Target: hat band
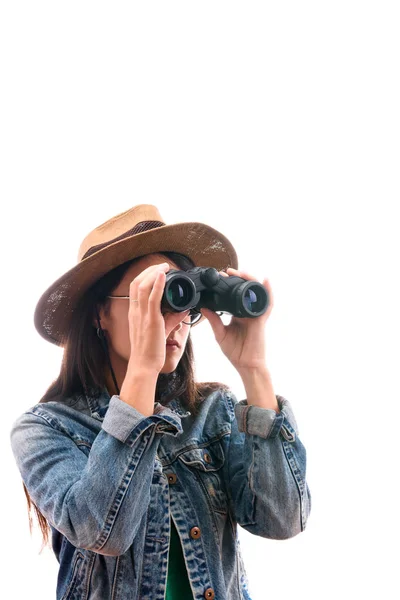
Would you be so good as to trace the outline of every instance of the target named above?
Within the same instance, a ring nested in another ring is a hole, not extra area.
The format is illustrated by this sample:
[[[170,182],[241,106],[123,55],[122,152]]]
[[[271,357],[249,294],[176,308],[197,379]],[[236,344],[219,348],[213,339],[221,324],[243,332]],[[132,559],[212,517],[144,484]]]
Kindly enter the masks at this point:
[[[108,241],[89,248],[82,257],[81,261],[98,251],[114,243],[123,239],[139,233],[166,225],[164,222],[158,221],[152,221],[148,220],[146,221],[142,221],[136,224],[133,228],[122,234]]]

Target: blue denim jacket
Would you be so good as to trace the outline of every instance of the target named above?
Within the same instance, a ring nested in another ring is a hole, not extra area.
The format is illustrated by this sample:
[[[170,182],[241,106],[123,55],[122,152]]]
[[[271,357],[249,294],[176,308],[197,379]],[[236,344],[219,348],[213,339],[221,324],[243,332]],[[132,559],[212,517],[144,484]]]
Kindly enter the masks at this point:
[[[237,533],[237,523],[252,534],[273,539],[288,539],[304,530],[311,507],[310,493],[306,481],[306,451],[299,438],[297,425],[289,401],[276,395],[281,412],[247,405],[247,400],[238,401],[232,391],[219,388],[205,399],[196,418],[174,399],[165,407],[156,401],[153,415],[146,417],[116,396],[110,397],[106,390],[94,396],[76,396],[59,401],[36,404],[17,419],[11,429],[11,445],[20,473],[32,499],[51,524],[53,550],[60,565],[56,593],[57,600],[164,600],[166,585],[171,516],[179,533],[194,599],[245,600],[251,598]]]

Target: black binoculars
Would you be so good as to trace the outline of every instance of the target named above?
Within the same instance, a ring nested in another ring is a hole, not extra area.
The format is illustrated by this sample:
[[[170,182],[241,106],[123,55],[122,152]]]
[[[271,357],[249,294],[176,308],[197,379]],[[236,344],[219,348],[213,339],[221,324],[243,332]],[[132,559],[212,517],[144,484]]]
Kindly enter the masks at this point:
[[[200,314],[200,308],[206,308],[216,312],[226,313],[238,317],[255,318],[265,313],[269,304],[268,290],[262,284],[256,281],[247,280],[237,276],[223,276],[213,267],[196,267],[187,271],[171,269],[166,273],[166,281],[161,303],[161,312],[181,312],[191,309],[191,315]]]

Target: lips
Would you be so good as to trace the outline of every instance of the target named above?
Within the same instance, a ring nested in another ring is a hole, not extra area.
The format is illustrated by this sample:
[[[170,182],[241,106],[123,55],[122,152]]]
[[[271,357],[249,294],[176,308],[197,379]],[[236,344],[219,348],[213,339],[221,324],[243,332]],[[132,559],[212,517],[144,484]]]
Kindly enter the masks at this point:
[[[166,345],[171,346],[169,345],[174,345],[178,347],[179,347],[179,346],[178,342],[174,341],[167,341]]]

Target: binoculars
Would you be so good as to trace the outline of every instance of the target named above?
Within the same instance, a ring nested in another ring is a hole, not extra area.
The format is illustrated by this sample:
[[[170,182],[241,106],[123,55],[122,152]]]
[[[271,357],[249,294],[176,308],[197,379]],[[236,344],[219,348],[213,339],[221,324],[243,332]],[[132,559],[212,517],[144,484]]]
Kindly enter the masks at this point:
[[[262,284],[256,281],[247,280],[237,276],[223,276],[213,267],[196,267],[187,271],[172,269],[167,272],[165,286],[161,302],[161,312],[182,312],[192,308],[192,313],[200,313],[200,308],[206,308],[216,312],[226,313],[238,317],[255,318],[265,313],[269,304],[268,290]]]

